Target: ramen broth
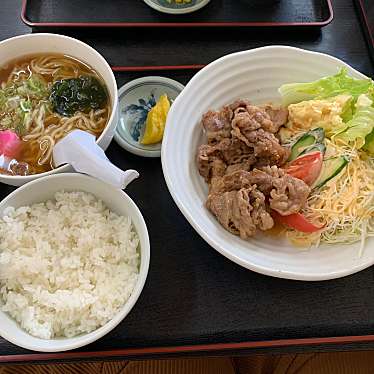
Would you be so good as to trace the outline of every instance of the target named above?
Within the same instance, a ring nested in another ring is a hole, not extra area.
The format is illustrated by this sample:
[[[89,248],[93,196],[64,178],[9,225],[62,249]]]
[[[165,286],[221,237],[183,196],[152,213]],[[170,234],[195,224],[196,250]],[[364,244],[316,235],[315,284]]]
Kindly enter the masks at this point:
[[[57,54],[35,54],[22,57],[9,62],[0,67],[0,146],[0,173],[12,175],[27,175],[45,172],[54,168],[52,157],[52,152],[54,144],[72,130],[81,129],[99,137],[107,124],[110,116],[110,99],[103,79],[89,66],[69,56]],[[7,150],[8,132],[15,133],[19,140],[15,146],[16,150]],[[73,94],[79,99],[84,98],[81,103],[67,102]]]

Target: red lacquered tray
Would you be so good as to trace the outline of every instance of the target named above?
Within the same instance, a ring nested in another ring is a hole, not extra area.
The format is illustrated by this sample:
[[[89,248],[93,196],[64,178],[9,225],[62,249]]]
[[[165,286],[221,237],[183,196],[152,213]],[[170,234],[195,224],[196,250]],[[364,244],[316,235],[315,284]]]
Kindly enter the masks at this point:
[[[184,15],[173,15],[161,13],[151,8],[141,0],[110,0],[106,1],[96,0],[63,1],[59,0],[23,0],[22,19],[28,26],[41,28],[66,27],[260,27],[297,26],[318,28],[327,25],[333,18],[333,12],[331,0],[281,0],[272,5],[265,5],[256,0],[256,5],[247,0],[212,0],[203,8],[196,12]]]
[[[367,39],[368,44],[372,59],[374,60],[374,4],[373,0],[355,0],[359,13],[365,35]]]

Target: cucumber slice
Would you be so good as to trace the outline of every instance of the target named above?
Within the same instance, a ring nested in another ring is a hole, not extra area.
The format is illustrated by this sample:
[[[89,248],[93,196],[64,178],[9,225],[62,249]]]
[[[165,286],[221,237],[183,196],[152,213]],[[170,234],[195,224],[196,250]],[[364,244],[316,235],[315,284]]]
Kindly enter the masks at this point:
[[[309,134],[310,133],[306,133],[300,137],[292,147],[291,150],[291,154],[289,158],[289,162],[295,159],[301,154],[309,147],[315,144],[315,137]]]
[[[304,154],[310,153],[317,152],[317,151],[322,153],[323,156],[325,154],[326,148],[325,144],[321,143],[317,143],[313,145],[312,145],[303,151],[299,156],[306,155]]]
[[[330,158],[328,159],[323,161],[322,171],[319,177],[313,185],[313,188],[319,188],[321,187],[334,177],[338,175],[347,165],[349,161],[346,157],[342,156],[339,157]]]
[[[309,130],[309,134],[313,135],[315,137],[316,141],[316,143],[322,143],[324,141],[325,137],[325,132],[323,128],[319,127],[320,128],[316,128],[310,131]]]
[[[289,160],[290,161],[294,160],[295,159],[302,154],[307,153],[307,149],[314,145],[314,144],[323,143],[325,135],[323,128],[316,128],[304,134],[295,142],[291,148],[291,154]]]

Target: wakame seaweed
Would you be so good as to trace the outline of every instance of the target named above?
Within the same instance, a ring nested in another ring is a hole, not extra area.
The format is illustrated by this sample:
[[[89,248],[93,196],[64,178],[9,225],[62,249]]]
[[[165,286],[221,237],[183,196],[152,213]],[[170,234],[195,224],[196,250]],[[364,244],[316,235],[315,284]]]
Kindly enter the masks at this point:
[[[55,82],[52,87],[50,97],[50,101],[54,111],[64,116],[73,116],[78,111],[87,112],[91,109],[96,109],[103,108],[106,104],[108,99],[108,95],[105,88],[98,79],[92,76],[81,76],[79,77],[60,80]]]

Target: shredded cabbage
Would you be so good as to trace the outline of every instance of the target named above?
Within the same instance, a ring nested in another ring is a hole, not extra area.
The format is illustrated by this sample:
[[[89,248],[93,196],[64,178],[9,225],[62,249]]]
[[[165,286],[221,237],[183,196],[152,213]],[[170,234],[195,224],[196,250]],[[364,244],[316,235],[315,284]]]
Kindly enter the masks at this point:
[[[334,244],[347,244],[361,242],[359,254],[361,254],[367,238],[374,236],[374,158],[366,157],[363,152],[351,149],[350,147],[337,145],[327,139],[327,154],[338,156],[343,155],[350,158],[350,162],[344,170],[320,189],[315,191],[309,198],[303,212],[310,221],[327,226],[320,232],[310,234],[302,233],[292,229],[286,229],[286,235],[295,245],[308,246],[317,245],[321,243]]]

